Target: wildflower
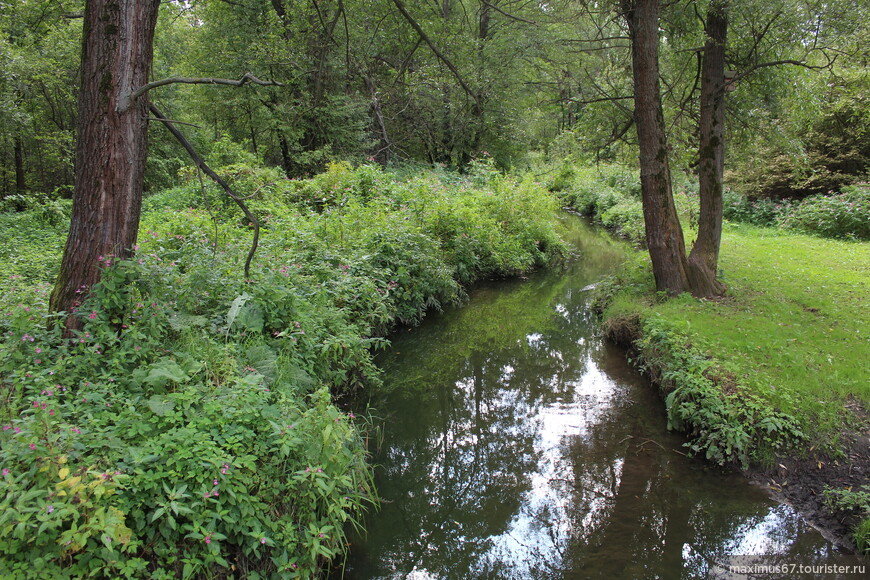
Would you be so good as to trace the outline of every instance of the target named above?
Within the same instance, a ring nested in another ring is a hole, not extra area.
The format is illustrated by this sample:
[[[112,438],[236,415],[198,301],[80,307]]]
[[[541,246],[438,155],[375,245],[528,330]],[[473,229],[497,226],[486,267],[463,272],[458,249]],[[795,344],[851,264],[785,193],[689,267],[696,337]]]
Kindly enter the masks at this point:
[[[9,468],[3,468],[2,473],[2,474],[4,477],[8,475],[9,475],[10,471]]]
[[[30,443],[29,448],[33,451],[35,451],[36,447],[35,443]]]
[[[52,416],[55,414],[53,409],[49,410],[49,415]]]
[[[265,544],[266,542],[266,538],[264,537],[262,538],[261,538],[260,542],[261,544]]]
[[[217,486],[218,484],[218,480],[216,479],[213,480],[213,485]]]
[[[39,354],[43,351],[42,350],[40,347],[37,347],[35,350],[36,353]]]
[[[94,319],[98,316],[97,315],[96,311],[92,311],[89,315],[89,319]]]
[[[48,513],[52,513],[54,510],[54,509],[53,505],[48,505],[47,507],[47,511]]]

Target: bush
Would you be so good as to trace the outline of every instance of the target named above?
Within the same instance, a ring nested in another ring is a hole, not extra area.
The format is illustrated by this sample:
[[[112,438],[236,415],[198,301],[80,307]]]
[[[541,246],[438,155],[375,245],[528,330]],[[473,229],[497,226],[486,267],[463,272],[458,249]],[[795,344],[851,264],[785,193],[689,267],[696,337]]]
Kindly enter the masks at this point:
[[[842,188],[841,193],[833,195],[819,195],[808,197],[798,204],[791,206],[777,218],[780,226],[830,238],[870,240],[870,184],[863,183]]]
[[[787,200],[757,199],[753,200],[730,190],[726,190],[723,195],[723,215],[725,219],[737,222],[746,223],[758,226],[767,227],[776,225],[782,214],[788,211],[791,202]]]

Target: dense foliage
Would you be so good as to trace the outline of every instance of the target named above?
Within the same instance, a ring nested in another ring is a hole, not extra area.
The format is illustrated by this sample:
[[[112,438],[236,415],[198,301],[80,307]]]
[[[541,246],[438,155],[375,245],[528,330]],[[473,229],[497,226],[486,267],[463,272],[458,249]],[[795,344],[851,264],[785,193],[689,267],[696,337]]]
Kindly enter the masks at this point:
[[[260,193],[251,202],[265,229],[249,281],[240,272],[251,231],[209,187],[202,191],[198,180],[148,198],[140,241],[134,259],[118,262],[106,255],[103,279],[79,309],[85,328],[72,339],[65,339],[46,310],[45,291],[59,248],[30,268],[18,268],[39,252],[43,239],[60,237],[45,205],[16,214],[18,241],[3,259],[0,367],[3,407],[0,459],[0,565],[13,575],[129,577],[213,577],[233,570],[247,577],[310,577],[344,549],[344,532],[375,499],[365,458],[364,419],[341,412],[331,401],[332,393],[379,382],[372,356],[393,324],[418,322],[428,310],[463,298],[462,285],[480,278],[516,274],[557,258],[562,246],[553,228],[554,200],[530,178],[514,180],[499,176],[482,160],[470,178],[408,171],[399,179],[372,166],[332,165],[329,171],[310,180],[293,181],[272,170],[236,165],[221,169],[239,191]]]
[[[759,199],[754,201],[735,193],[728,194],[725,201],[725,219],[763,226],[775,226],[830,238],[870,240],[870,187],[866,182],[849,186],[844,186],[839,193],[830,192],[826,194],[813,195],[798,201]]]

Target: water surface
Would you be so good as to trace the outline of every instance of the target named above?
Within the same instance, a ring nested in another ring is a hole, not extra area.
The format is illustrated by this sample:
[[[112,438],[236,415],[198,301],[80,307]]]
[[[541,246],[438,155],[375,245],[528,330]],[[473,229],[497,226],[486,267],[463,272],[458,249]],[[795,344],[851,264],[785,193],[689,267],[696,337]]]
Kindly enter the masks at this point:
[[[577,250],[563,270],[537,273],[525,280],[487,284],[474,290],[467,305],[432,317],[419,328],[399,333],[380,361],[386,372],[386,388],[368,401],[382,425],[382,435],[373,444],[377,486],[384,505],[366,520],[367,534],[354,538],[343,576],[352,579],[505,578],[704,578],[731,554],[778,554],[804,562],[825,559],[834,549],[788,507],[776,504],[741,478],[683,456],[682,439],[666,431],[661,400],[643,378],[626,364],[625,353],[603,342],[589,306],[590,288],[613,271],[624,255],[620,245],[574,216],[566,216],[566,227]]]

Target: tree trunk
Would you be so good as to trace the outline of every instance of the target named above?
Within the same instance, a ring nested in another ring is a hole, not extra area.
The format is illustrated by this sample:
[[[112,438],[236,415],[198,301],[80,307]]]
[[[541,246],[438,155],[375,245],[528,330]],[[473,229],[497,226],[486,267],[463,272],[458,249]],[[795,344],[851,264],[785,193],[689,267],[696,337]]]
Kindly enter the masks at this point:
[[[684,239],[673,199],[663,112],[660,94],[658,58],[658,26],[659,0],[623,0],[623,8],[631,36],[633,77],[635,97],[634,117],[637,128],[640,156],[641,182],[646,238],[657,289],[675,295],[688,290],[687,264]]]
[[[725,46],[727,34],[727,0],[713,0],[709,6],[706,21],[706,40],[702,67],[700,107],[699,177],[700,211],[698,236],[688,260],[688,271],[692,294],[701,297],[722,296],[726,287],[716,279],[722,228],[723,206],[722,196],[723,188],[725,110],[724,104],[725,94],[724,81],[725,59]]]
[[[147,96],[143,96],[126,106],[132,92],[148,82],[159,0],[88,0],[85,8],[82,53],[82,81],[79,95],[78,134],[76,149],[76,169],[70,230],[57,282],[51,298],[51,310],[73,313],[91,286],[98,282],[106,259],[129,257],[136,240],[140,214],[147,141]],[[74,316],[68,316],[66,326],[68,330],[80,327],[82,323]]]
[[[14,139],[14,163],[15,173],[16,193],[21,194],[25,193],[26,189],[26,184],[24,162],[23,144],[20,136],[16,135]]]

